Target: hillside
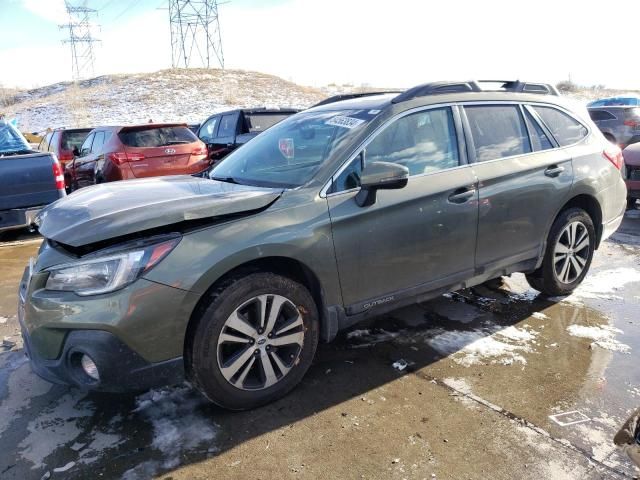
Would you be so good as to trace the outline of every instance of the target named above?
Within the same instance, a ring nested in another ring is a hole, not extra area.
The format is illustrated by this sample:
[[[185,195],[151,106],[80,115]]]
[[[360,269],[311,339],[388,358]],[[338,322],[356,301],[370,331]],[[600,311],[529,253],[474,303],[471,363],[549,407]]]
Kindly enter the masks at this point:
[[[20,129],[25,132],[42,132],[48,128],[63,126],[69,127],[117,124],[146,123],[151,119],[155,122],[176,122],[199,123],[213,113],[240,107],[290,107],[305,108],[332,94],[362,90],[352,85],[332,85],[319,89],[297,85],[275,76],[244,70],[189,69],[185,70],[163,70],[152,73],[102,76],[76,83],[63,82],[27,91],[19,91],[0,88],[0,114],[4,113],[9,118],[17,117]],[[585,103],[592,99],[629,93],[598,87],[582,87],[562,81],[563,94]]]
[[[40,132],[50,127],[67,126],[87,126],[113,124],[146,123],[151,119],[155,122],[179,122],[198,123],[213,113],[239,107],[281,106],[305,108],[326,97],[326,93],[313,88],[300,86],[277,77],[256,72],[236,70],[212,70],[191,69],[187,70],[164,70],[148,74],[112,75],[97,77],[74,84],[70,82],[59,83],[27,91],[6,93],[0,99],[0,113],[4,113],[8,118],[17,117],[21,131]]]

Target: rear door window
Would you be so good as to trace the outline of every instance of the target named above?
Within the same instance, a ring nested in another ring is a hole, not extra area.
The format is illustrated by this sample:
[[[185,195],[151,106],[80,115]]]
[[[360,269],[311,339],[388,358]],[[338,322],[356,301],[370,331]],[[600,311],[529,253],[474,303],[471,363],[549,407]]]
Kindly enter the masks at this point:
[[[574,144],[583,139],[588,133],[587,128],[575,119],[567,114],[553,107],[538,106],[533,107],[552,134],[561,146],[566,146]]]
[[[48,147],[48,151],[52,152],[57,153],[57,148],[60,144],[61,131],[59,130],[54,132],[49,145]]]
[[[244,113],[247,131],[250,133],[261,132],[290,116],[286,114],[249,113]]]
[[[199,137],[206,143],[211,143],[216,136],[218,124],[220,117],[216,115],[216,117],[211,118],[204,123],[201,127],[199,133]]]
[[[175,127],[155,127],[121,131],[119,135],[121,140],[126,146],[135,147],[159,147],[173,145],[186,144],[195,142],[199,139],[186,127],[180,125]]]
[[[91,147],[94,136],[92,132],[85,140],[82,145],[80,149],[80,157],[88,155],[91,151]]]
[[[104,143],[105,137],[105,132],[101,131],[95,133],[95,135],[94,140],[92,144],[91,151],[93,153],[100,153],[102,149]]]
[[[464,108],[469,124],[475,148],[476,161],[481,162],[519,155],[531,152],[531,147],[525,125],[518,106],[514,105],[468,105]]]
[[[552,149],[553,145],[546,134],[542,128],[527,110],[525,108],[525,119],[529,132],[533,150],[538,151]]]
[[[236,130],[236,113],[231,115],[223,115],[221,119],[217,137],[230,137],[235,136]]]

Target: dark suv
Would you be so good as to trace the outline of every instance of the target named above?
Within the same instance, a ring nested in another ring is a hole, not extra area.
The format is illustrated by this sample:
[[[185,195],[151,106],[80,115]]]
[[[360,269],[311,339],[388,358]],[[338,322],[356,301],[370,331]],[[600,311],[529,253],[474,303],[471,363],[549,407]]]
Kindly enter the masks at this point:
[[[216,161],[222,159],[231,152],[263,132],[270,127],[299,111],[295,109],[278,109],[254,108],[228,111],[215,114],[206,119],[198,128],[197,135],[207,146],[211,160]]]
[[[575,289],[586,276],[595,250],[620,224],[626,206],[621,151],[605,139],[582,109],[557,95],[553,86],[513,81],[488,84],[469,82],[423,84],[399,94],[375,95],[315,107],[285,119],[222,160],[206,178],[179,176],[120,182],[82,190],[42,210],[38,227],[45,240],[21,283],[19,317],[27,350],[35,372],[53,381],[104,390],[136,388],[188,379],[211,400],[230,409],[248,409],[274,400],[295,387],[310,366],[319,340],[331,341],[340,329],[392,309],[515,272],[524,272],[532,286],[548,295],[567,295]]]

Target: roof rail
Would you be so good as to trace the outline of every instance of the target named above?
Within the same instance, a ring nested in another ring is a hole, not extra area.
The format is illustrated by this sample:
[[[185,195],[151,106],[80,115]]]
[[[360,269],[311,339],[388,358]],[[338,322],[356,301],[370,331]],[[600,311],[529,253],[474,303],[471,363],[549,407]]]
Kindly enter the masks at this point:
[[[517,80],[481,80],[477,81],[471,80],[469,81],[443,81],[435,82],[419,85],[403,92],[392,100],[392,103],[398,103],[419,97],[440,94],[491,91],[523,93],[529,93],[559,95],[558,91],[553,85],[542,83],[524,82]],[[481,84],[498,84],[493,88],[482,88]]]
[[[550,84],[535,82],[525,82],[518,80],[478,80],[477,83],[482,84],[497,84],[497,89],[482,89],[485,91],[503,91],[521,93],[534,93],[541,94],[560,95],[556,87]]]
[[[379,91],[356,93],[352,93],[338,94],[327,98],[309,108],[311,108],[336,102],[346,100],[364,97],[369,96],[373,96],[394,93],[402,93],[402,90],[389,90],[385,91]]]

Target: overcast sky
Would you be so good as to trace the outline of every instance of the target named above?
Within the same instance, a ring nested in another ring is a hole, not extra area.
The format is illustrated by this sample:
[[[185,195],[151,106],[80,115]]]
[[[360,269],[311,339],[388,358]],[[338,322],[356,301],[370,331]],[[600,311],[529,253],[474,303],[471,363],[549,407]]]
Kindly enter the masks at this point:
[[[605,4],[574,0],[539,0],[526,2],[498,0],[386,0],[231,0],[219,7],[226,68],[240,68],[274,74],[301,84],[319,86],[334,82],[400,87],[438,79],[511,78],[555,82],[569,78],[583,85],[601,84],[624,89],[640,89],[640,62],[637,58],[635,34],[640,16],[640,0],[608,0]],[[72,78],[69,46],[61,43],[65,32],[57,26],[67,20],[63,0],[0,0],[0,83],[4,86],[34,87]],[[96,48],[95,74],[145,72],[171,67],[171,57],[167,0],[86,0],[87,5],[99,11],[94,35],[102,41]]]

